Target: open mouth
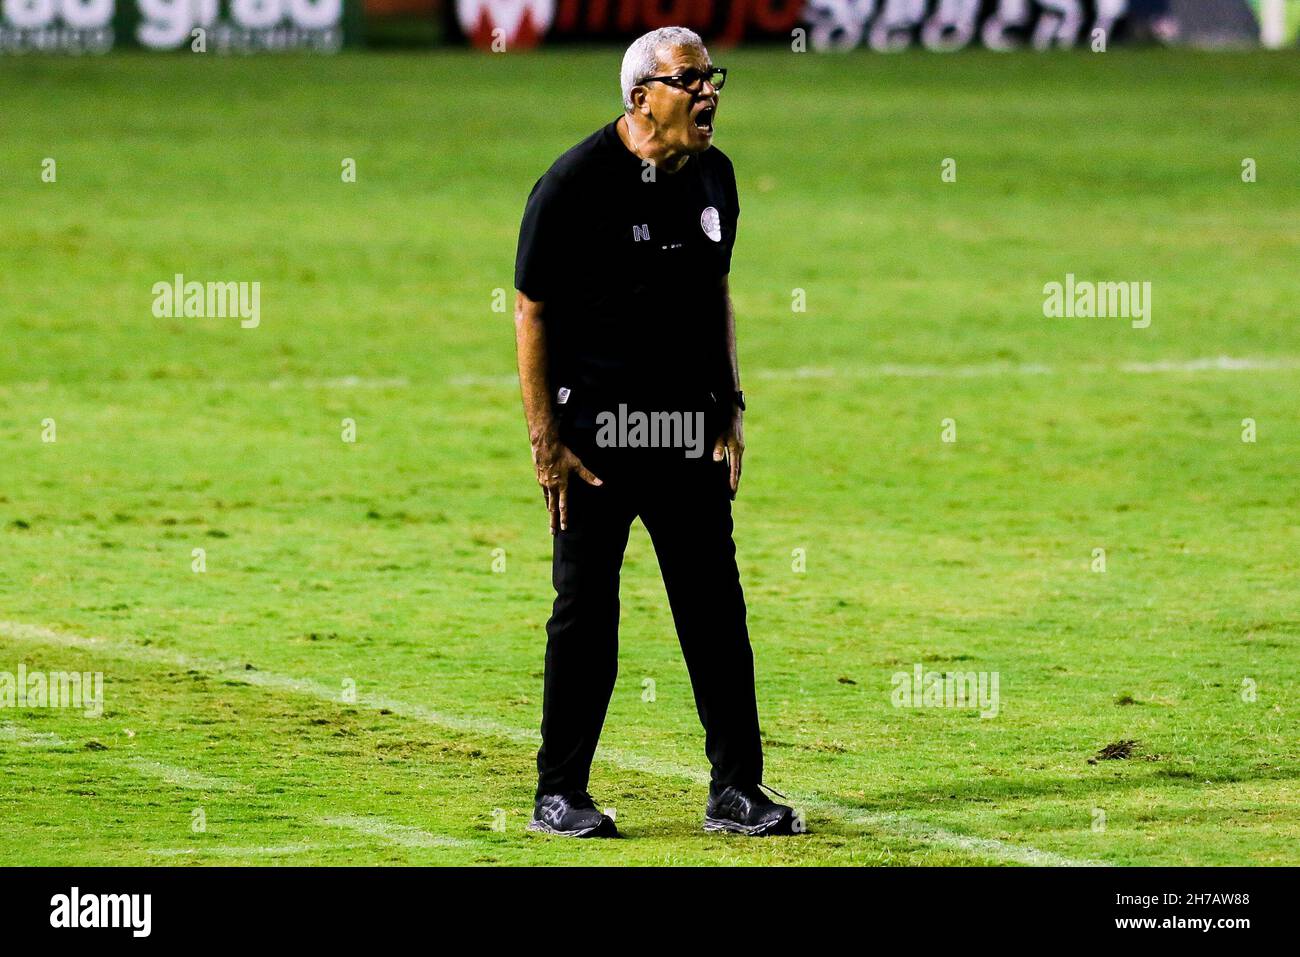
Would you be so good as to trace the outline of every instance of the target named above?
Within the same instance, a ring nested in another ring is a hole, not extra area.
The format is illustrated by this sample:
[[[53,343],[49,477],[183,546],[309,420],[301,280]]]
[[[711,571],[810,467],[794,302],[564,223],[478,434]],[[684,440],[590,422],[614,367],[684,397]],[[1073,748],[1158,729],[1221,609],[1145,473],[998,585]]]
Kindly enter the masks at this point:
[[[697,129],[708,132],[712,132],[714,118],[716,110],[716,104],[709,102],[704,102],[695,111],[693,115],[693,122]]]

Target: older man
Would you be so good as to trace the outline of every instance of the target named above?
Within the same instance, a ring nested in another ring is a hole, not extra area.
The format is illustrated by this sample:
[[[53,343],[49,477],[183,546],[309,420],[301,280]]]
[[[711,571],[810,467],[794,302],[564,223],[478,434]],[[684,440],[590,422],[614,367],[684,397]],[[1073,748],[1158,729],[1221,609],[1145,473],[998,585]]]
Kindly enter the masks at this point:
[[[727,281],[739,210],[732,162],[712,144],[719,97],[727,72],[713,65],[698,34],[671,26],[646,34],[629,46],[620,69],[624,114],[562,155],[536,184],[525,207],[516,260],[516,326],[519,375],[537,477],[550,514],[556,599],[548,625],[539,775],[532,829],[566,836],[618,836],[613,821],[598,809],[588,791],[590,767],[617,674],[620,569],[632,521],[641,517],[656,551],[702,724],[712,775],[704,828],[758,835],[792,832],[793,812],[761,792],[762,753],[744,601],[735,560],[730,505],[741,477],[743,394],[740,390],[733,317]]]

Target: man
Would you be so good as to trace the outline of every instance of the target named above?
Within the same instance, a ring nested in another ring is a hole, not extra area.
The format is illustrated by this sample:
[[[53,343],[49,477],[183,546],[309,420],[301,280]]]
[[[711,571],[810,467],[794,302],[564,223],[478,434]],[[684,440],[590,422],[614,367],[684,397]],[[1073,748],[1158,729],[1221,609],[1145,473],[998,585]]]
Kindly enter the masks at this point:
[[[567,836],[618,836],[613,821],[599,811],[587,790],[590,768],[616,678],[619,573],[631,523],[639,516],[652,537],[692,685],[712,771],[704,828],[758,835],[792,832],[793,810],[768,800],[761,791],[762,757],[752,661],[729,512],[741,476],[743,395],[737,369],[734,322],[727,281],[739,210],[732,162],[711,143],[724,71],[713,66],[698,34],[673,26],[647,34],[629,46],[621,67],[624,114],[562,155],[534,187],[523,215],[516,264],[516,331],[520,382],[536,473],[551,518],[555,599],[547,641],[538,789],[531,829]]]

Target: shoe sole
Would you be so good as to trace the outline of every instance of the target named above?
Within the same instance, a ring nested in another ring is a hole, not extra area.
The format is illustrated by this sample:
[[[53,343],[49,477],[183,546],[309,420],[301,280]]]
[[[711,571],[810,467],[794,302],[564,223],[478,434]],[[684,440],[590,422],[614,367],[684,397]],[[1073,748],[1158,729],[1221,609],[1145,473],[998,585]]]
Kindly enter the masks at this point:
[[[760,825],[746,825],[727,819],[719,819],[706,816],[703,828],[705,832],[716,833],[724,832],[741,834],[746,836],[759,837],[793,834],[790,817],[783,817]]]
[[[578,838],[616,838],[620,836],[612,819],[604,815],[601,822],[588,828],[573,830],[560,830],[542,821],[533,820],[528,824],[526,830],[556,836]]]

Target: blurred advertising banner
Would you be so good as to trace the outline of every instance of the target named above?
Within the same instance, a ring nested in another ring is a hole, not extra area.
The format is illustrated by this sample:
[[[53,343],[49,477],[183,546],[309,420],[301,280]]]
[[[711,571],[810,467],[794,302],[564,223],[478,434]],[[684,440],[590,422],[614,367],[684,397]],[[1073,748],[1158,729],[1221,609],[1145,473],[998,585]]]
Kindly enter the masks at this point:
[[[913,47],[948,53],[976,45],[999,51],[1085,47],[1100,51],[1113,42],[1184,43],[1208,47],[1254,45],[1259,42],[1261,21],[1295,43],[1293,22],[1300,17],[1298,0],[449,0],[449,32],[480,48],[501,52],[540,44],[627,40],[656,27],[679,24],[697,30],[710,44],[725,45],[755,41],[787,43],[795,50],[831,51],[863,48],[880,52],[899,52]]]
[[[860,47],[891,53],[913,47],[948,51],[979,44],[995,48],[1070,46],[1086,41],[1092,29],[1110,30],[1125,17],[1129,0],[453,0],[459,32],[476,46],[489,49],[592,39],[628,39],[653,28],[675,24],[691,27],[715,45],[760,40],[788,43],[795,49],[833,50]]]
[[[0,54],[35,52],[103,53],[112,48],[120,25],[114,0],[0,0]]]
[[[980,0],[879,0],[808,0],[808,16],[811,47],[821,50],[844,49],[864,46],[878,52],[898,52],[915,46],[944,53],[976,45],[1002,51],[1029,48],[1040,50],[1109,43],[1116,28],[1122,25],[1130,7],[1129,0],[1003,0],[991,3]]]
[[[184,50],[196,53],[248,53],[295,50],[333,52],[359,38],[360,4],[336,0],[0,0],[0,53],[102,53],[119,46],[164,51]]]
[[[429,47],[452,41],[498,52],[554,44],[602,42],[619,45],[650,29],[671,24],[692,27],[715,47],[747,43],[787,44],[796,52],[862,49],[888,53],[916,49],[947,52],[978,46],[1000,51],[1080,47],[1099,50],[1113,43],[1146,43],[1223,48],[1248,46],[1295,47],[1300,26],[1300,0],[0,0],[0,54],[55,53],[96,54],[119,48],[225,54],[294,51],[333,53],[346,46]]]
[[[456,28],[475,46],[490,49],[530,46],[542,41],[557,42],[630,39],[660,26],[678,25],[692,28],[713,43],[732,44],[748,39],[790,39],[791,31],[803,24],[807,0],[454,0]]]

